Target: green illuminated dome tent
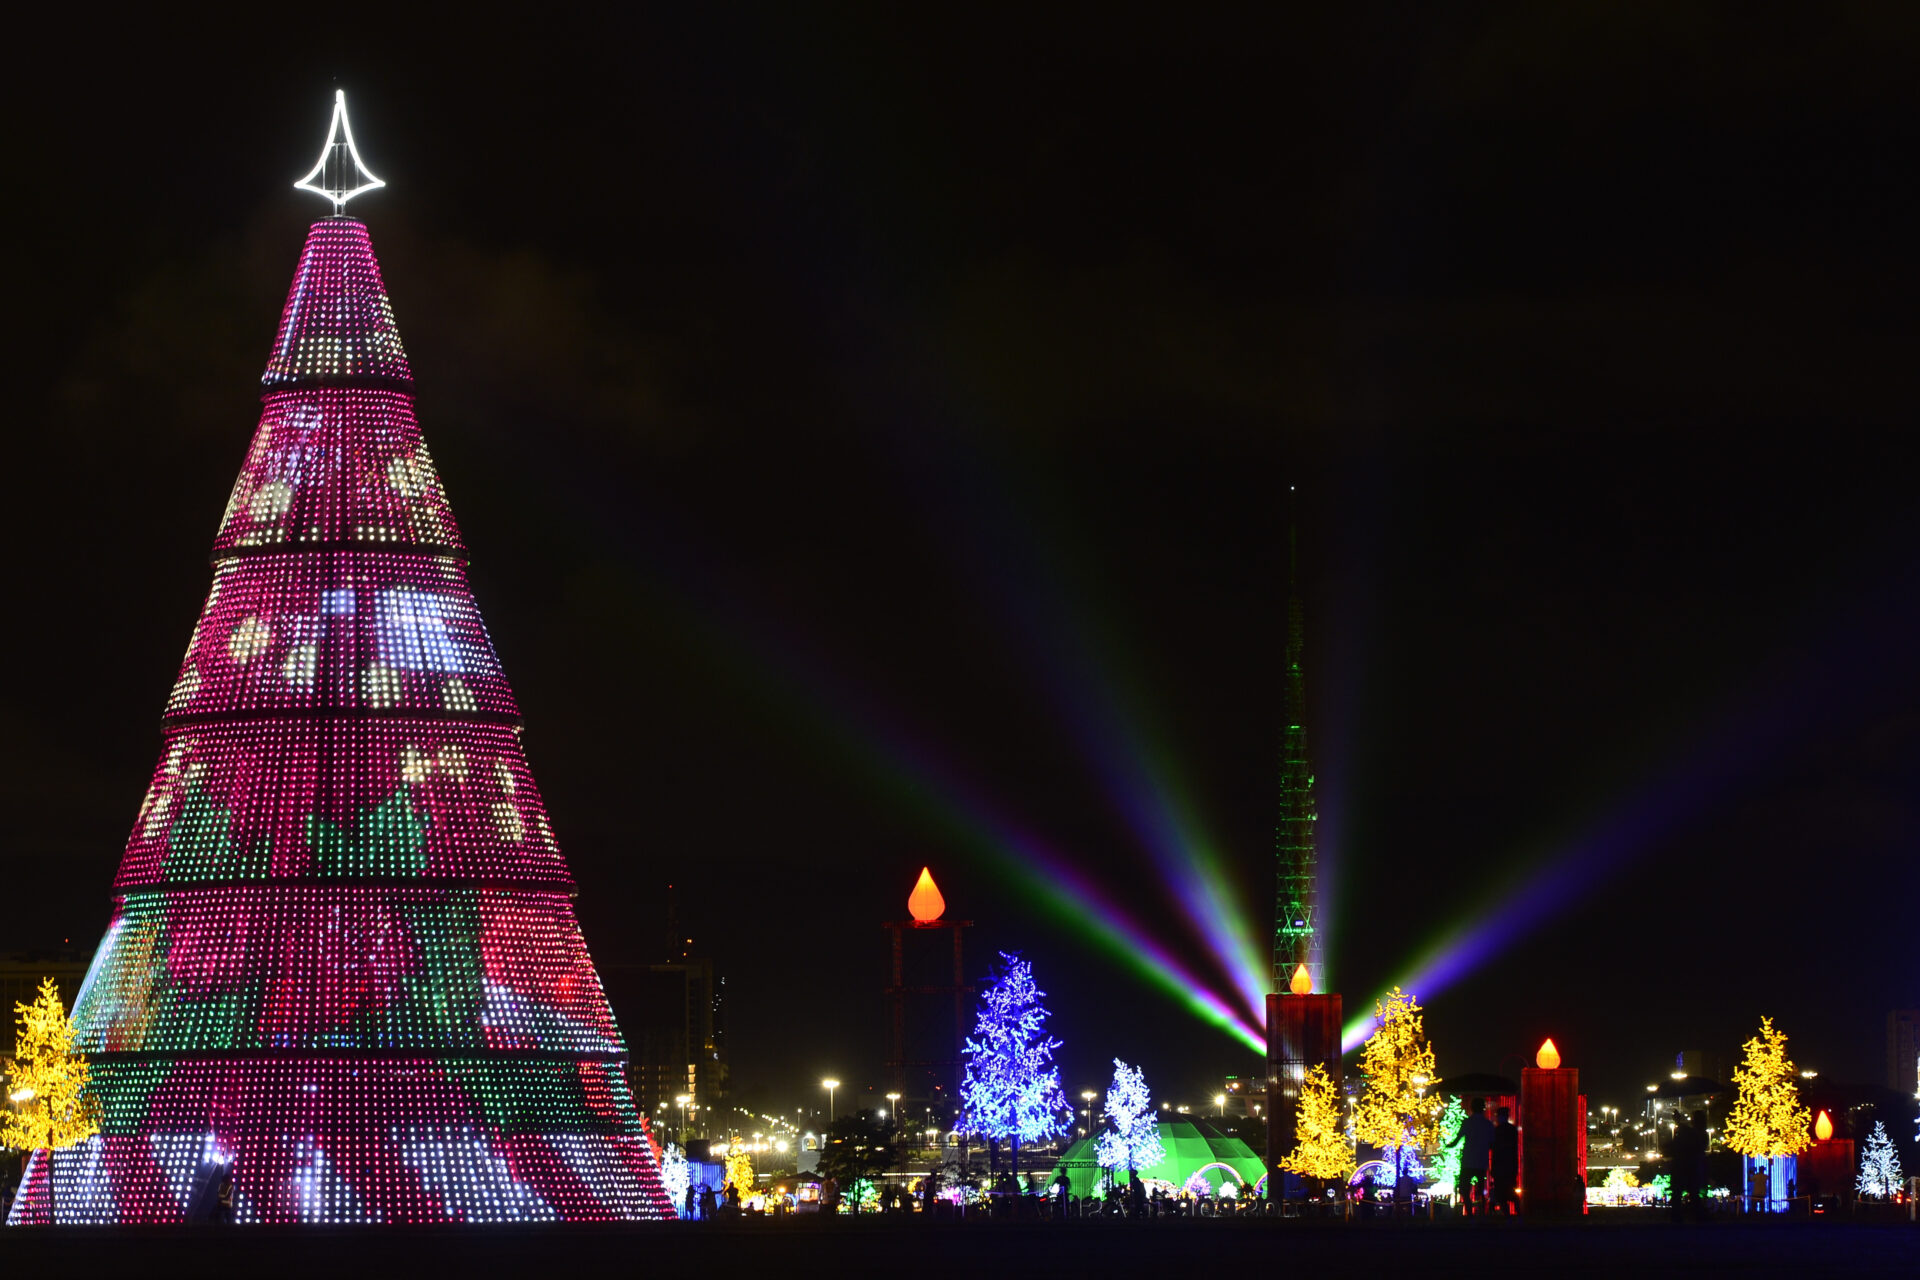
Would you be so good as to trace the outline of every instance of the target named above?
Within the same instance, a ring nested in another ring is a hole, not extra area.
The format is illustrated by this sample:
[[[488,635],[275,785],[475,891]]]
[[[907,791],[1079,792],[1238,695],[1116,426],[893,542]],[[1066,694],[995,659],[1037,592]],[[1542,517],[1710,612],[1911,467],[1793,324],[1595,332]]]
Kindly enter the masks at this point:
[[[1266,1172],[1264,1163],[1242,1139],[1222,1133],[1204,1121],[1183,1118],[1158,1122],[1159,1137],[1165,1156],[1159,1163],[1137,1170],[1142,1180],[1166,1182],[1176,1189],[1183,1188],[1195,1174],[1202,1174],[1212,1190],[1229,1180],[1256,1186]],[[1073,1196],[1084,1197],[1098,1191],[1103,1176],[1096,1159],[1094,1139],[1081,1139],[1070,1146],[1048,1177],[1048,1188],[1063,1168],[1068,1175]]]

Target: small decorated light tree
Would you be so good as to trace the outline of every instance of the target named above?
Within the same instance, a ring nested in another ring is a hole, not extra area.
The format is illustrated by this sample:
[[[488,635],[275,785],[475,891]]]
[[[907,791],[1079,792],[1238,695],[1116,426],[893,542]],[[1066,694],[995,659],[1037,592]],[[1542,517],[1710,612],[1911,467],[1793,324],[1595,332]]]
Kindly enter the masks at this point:
[[[676,1143],[667,1143],[660,1160],[661,1177],[675,1215],[688,1216],[687,1192],[691,1183],[691,1171],[683,1150]]]
[[[15,1004],[19,1024],[14,1055],[4,1062],[12,1108],[0,1114],[0,1146],[18,1150],[45,1152],[50,1221],[55,1221],[52,1199],[54,1191],[52,1152],[87,1140],[99,1132],[99,1103],[88,1091],[90,1072],[85,1057],[73,1049],[73,1031],[54,979],[42,979],[35,1002]]]
[[[1883,1122],[1876,1121],[1873,1134],[1869,1137],[1856,1183],[1856,1192],[1862,1196],[1877,1199],[1890,1199],[1901,1191],[1903,1176],[1900,1161],[1887,1133]]]
[[[1384,1000],[1376,1002],[1376,1029],[1363,1048],[1360,1070],[1368,1082],[1355,1110],[1354,1131],[1358,1138],[1395,1155],[1396,1175],[1405,1176],[1417,1163],[1417,1150],[1434,1142],[1443,1099],[1431,1090],[1439,1083],[1433,1049],[1425,1037],[1420,1007],[1412,995],[1395,986]]]
[[[1281,1162],[1281,1168],[1321,1182],[1347,1179],[1355,1169],[1354,1151],[1345,1134],[1339,1099],[1331,1075],[1317,1062],[1308,1069],[1302,1080],[1295,1127],[1297,1145]]]
[[[1039,1140],[1066,1132],[1072,1116],[1052,1054],[1062,1043],[1043,1033],[1048,1011],[1039,1003],[1044,994],[1035,984],[1030,963],[1013,954],[1002,952],[997,971],[982,994],[974,1034],[965,1041],[960,1126],[964,1131],[993,1140],[1011,1139],[1014,1177],[1018,1178],[1019,1142]]]
[[[1771,1018],[1764,1018],[1759,1034],[1744,1044],[1744,1059],[1733,1074],[1738,1096],[1721,1135],[1726,1147],[1754,1160],[1797,1154],[1810,1145],[1810,1109],[1800,1104],[1794,1063],[1786,1056],[1786,1035],[1774,1028]]]
[[[729,1148],[724,1164],[725,1183],[737,1188],[743,1197],[751,1193],[755,1185],[755,1176],[751,1159],[739,1139],[735,1138]]]
[[[1432,1182],[1430,1194],[1452,1197],[1456,1192],[1462,1153],[1461,1131],[1467,1114],[1459,1096],[1449,1096],[1437,1122],[1436,1152],[1428,1167],[1428,1172]]]
[[[1112,1128],[1101,1133],[1096,1143],[1096,1159],[1101,1167],[1110,1171],[1125,1169],[1132,1178],[1139,1168],[1157,1166],[1165,1157],[1150,1094],[1141,1070],[1115,1058],[1115,1072],[1104,1102],[1105,1115]]]

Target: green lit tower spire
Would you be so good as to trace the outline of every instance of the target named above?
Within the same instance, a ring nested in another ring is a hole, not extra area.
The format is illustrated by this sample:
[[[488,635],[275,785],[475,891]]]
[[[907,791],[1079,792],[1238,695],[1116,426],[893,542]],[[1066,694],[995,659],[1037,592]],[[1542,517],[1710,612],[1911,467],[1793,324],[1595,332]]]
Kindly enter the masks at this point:
[[[1273,946],[1273,990],[1284,993],[1299,964],[1306,964],[1315,990],[1324,990],[1323,948],[1319,934],[1314,776],[1307,742],[1303,663],[1303,612],[1298,583],[1297,531],[1289,518],[1289,582],[1284,699],[1285,727],[1281,751],[1279,819],[1276,832],[1275,923]]]

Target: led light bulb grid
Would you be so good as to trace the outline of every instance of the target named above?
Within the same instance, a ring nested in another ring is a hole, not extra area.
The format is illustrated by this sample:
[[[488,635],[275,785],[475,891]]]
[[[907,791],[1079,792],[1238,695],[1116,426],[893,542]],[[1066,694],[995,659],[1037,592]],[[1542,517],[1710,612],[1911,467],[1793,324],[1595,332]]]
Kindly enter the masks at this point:
[[[571,888],[571,880],[516,732],[500,725],[368,717],[318,717],[310,719],[271,719],[182,726],[169,730],[115,882],[116,889],[167,884],[297,878],[445,879]]]
[[[265,408],[216,540],[214,580],[166,713],[164,748],[121,866],[114,915],[74,1014],[78,1043],[91,1052],[104,1133],[46,1163],[35,1156],[10,1221],[45,1221],[50,1162],[61,1221],[200,1222],[222,1170],[232,1173],[236,1221],[337,1222],[564,1220],[671,1216],[654,1157],[624,1078],[624,1050],[571,908],[569,877],[517,739],[518,711],[464,577],[462,543],[413,413],[409,369],[364,226],[340,217],[312,227],[265,377]]]
[[[270,387],[306,379],[351,378],[410,381],[411,371],[365,226],[355,219],[333,218],[313,224],[285,306],[263,383]]]
[[[226,553],[307,543],[332,544],[411,545],[458,550],[462,545],[447,499],[414,415],[411,397],[404,392],[360,387],[302,387],[267,395],[249,454],[236,481],[215,544],[216,560]]]
[[[397,552],[315,551],[227,560],[216,567],[213,584],[165,713],[169,718],[227,716],[278,710],[334,710],[516,717],[517,708],[459,563],[450,557],[413,555]]]
[[[623,1047],[566,895],[422,886],[261,885],[129,894],[118,903],[109,931],[111,941],[75,1011],[76,1046],[89,1053],[297,1050],[512,1050],[617,1055]]]
[[[456,1059],[283,1060],[240,1064],[199,1060],[101,1063],[103,1091],[122,1103],[109,1109],[99,1138],[61,1153],[55,1164],[61,1223],[178,1222],[223,1172],[232,1172],[237,1221],[267,1222],[610,1220],[666,1216],[666,1194],[619,1070],[600,1064]],[[31,1165],[10,1222],[46,1221],[45,1165]]]

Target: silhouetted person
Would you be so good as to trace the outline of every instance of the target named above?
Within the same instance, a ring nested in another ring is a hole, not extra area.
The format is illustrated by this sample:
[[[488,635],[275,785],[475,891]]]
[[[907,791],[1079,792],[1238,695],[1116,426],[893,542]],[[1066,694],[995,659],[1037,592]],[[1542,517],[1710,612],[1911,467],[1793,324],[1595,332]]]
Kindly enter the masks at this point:
[[[715,1199],[713,1190],[710,1185],[703,1183],[700,1188],[699,1197],[700,1220],[707,1221],[713,1218],[715,1211]]]
[[[1482,1097],[1473,1097],[1470,1102],[1470,1115],[1463,1123],[1455,1140],[1462,1148],[1456,1188],[1463,1214],[1470,1217],[1478,1210],[1484,1212],[1488,1188],[1487,1181],[1494,1126],[1485,1115],[1486,1100]]]
[[[216,1193],[216,1201],[213,1213],[213,1222],[223,1225],[231,1224],[233,1220],[233,1180],[230,1168],[222,1173]]]
[[[1704,1112],[1695,1112],[1689,1120],[1683,1120],[1675,1129],[1667,1148],[1673,1197],[1672,1214],[1674,1220],[1679,1221],[1690,1215],[1704,1215],[1704,1201],[1707,1143]]]
[[[1148,1204],[1144,1185],[1135,1175],[1130,1181],[1127,1195],[1132,1218],[1143,1220],[1148,1216]]]
[[[684,1220],[694,1220],[697,1209],[697,1198],[698,1188],[695,1183],[689,1182],[684,1195]]]
[[[1511,1123],[1510,1108],[1500,1107],[1497,1111],[1497,1123],[1493,1125],[1490,1159],[1490,1182],[1492,1207],[1510,1216],[1514,1214],[1520,1157],[1518,1128]]]
[[[1057,1220],[1064,1221],[1068,1218],[1071,1192],[1071,1180],[1063,1167],[1058,1173],[1053,1184]]]

